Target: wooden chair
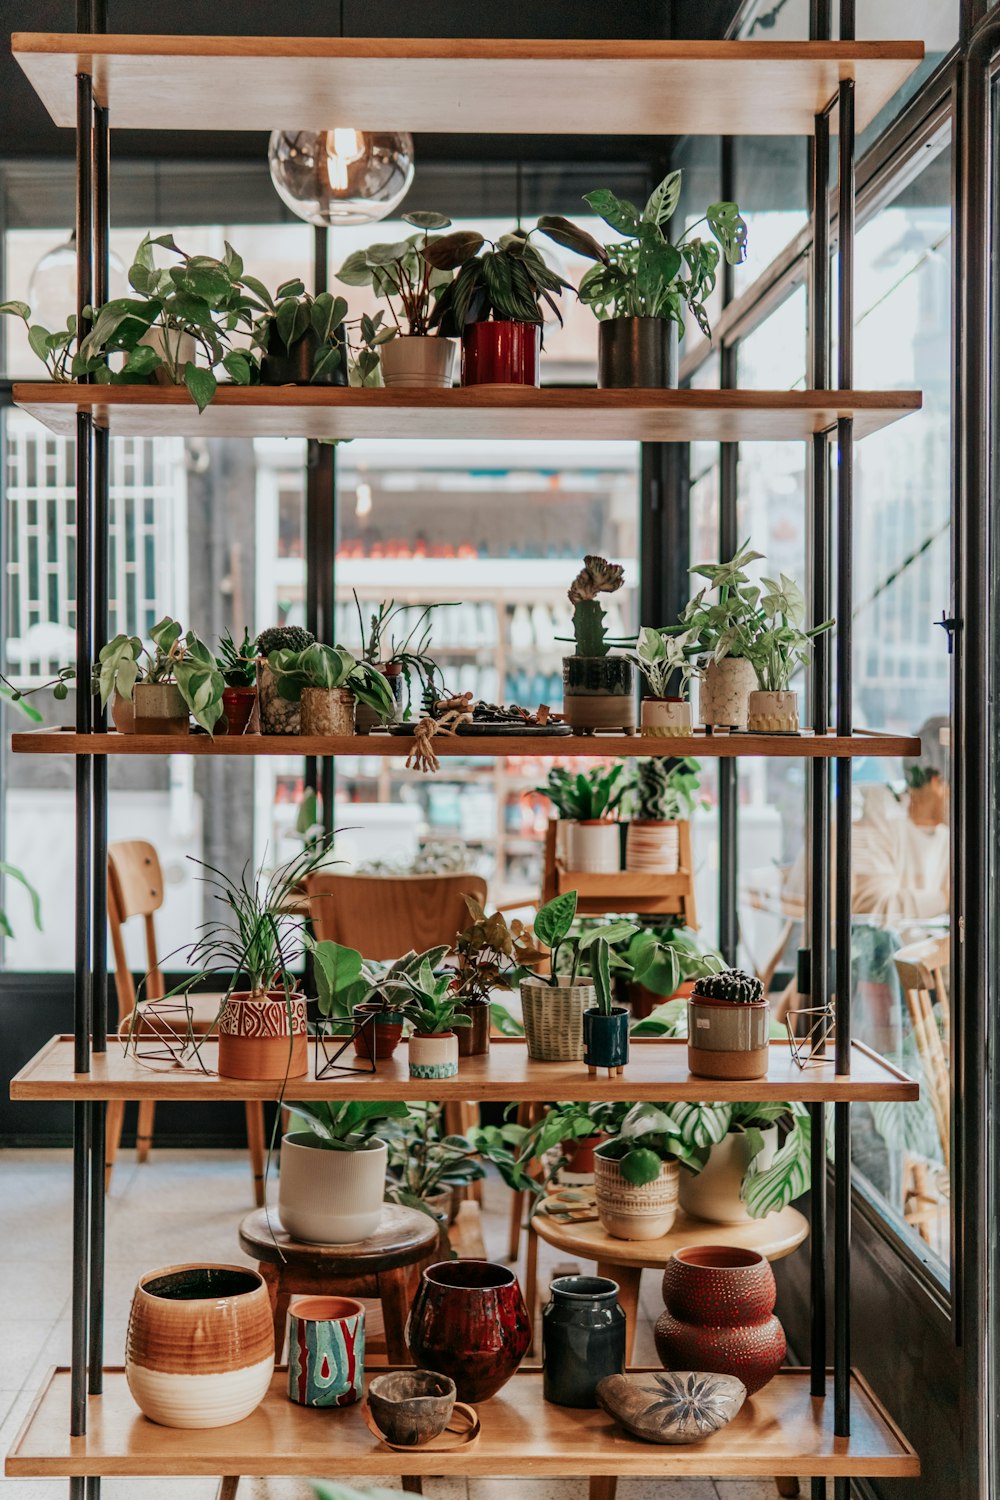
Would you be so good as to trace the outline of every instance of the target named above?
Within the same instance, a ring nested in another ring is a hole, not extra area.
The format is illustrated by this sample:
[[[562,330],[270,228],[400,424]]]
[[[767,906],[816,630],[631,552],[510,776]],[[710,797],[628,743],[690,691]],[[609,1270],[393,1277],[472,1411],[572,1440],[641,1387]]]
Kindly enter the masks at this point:
[[[309,875],[304,882],[316,937],[357,949],[368,960],[394,960],[412,949],[420,950],[446,943],[451,945],[470,920],[464,898],[467,894],[484,905],[487,893],[486,882],[477,875],[466,873],[442,875],[381,876],[325,873]]]
[[[922,1065],[927,1096],[936,1122],[944,1167],[950,1168],[950,1005],[947,976],[950,959],[950,938],[945,936],[926,939],[903,947],[894,956],[894,962],[911,1023],[914,1040]],[[932,1230],[939,1222],[942,1211],[941,1197],[930,1190],[930,1176],[927,1162],[908,1155],[904,1163],[903,1186],[903,1216],[928,1244],[934,1242]]]
[[[152,999],[164,998],[165,987],[157,956],[155,914],[163,904],[163,876],[155,847],[144,840],[113,842],[108,849],[108,913],[115,964],[115,976],[118,1007],[118,1032],[124,1033],[136,1004],[136,987],[126,957],[122,927],[127,920],[141,915],[145,925],[147,972],[143,996]],[[247,1101],[245,1106],[248,1143],[256,1204],[263,1205],[265,1148],[263,1104],[259,1101]],[[120,1144],[125,1102],[112,1099],[107,1108],[105,1187],[109,1186],[112,1171]],[[155,1100],[144,1100],[139,1102],[136,1145],[138,1161],[145,1162],[152,1144]],[[194,1030],[206,1033],[218,1013],[221,994],[192,995],[190,1003]]]

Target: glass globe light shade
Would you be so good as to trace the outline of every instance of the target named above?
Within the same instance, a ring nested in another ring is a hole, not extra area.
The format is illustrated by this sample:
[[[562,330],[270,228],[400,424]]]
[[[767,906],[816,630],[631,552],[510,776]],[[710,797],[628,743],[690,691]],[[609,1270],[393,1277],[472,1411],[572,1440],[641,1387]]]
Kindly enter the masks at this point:
[[[31,320],[52,332],[65,328],[69,317],[77,311],[77,261],[76,238],[74,231],[69,238],[44,254],[33,269],[27,287],[26,300],[31,310]],[[130,295],[126,269],[120,257],[111,251],[109,255],[108,300]]]
[[[300,218],[321,228],[378,222],[393,212],[409,190],[414,176],[412,135],[406,133],[360,132],[348,127],[324,131],[274,131],[269,140],[268,157],[271,179],[282,201]]]

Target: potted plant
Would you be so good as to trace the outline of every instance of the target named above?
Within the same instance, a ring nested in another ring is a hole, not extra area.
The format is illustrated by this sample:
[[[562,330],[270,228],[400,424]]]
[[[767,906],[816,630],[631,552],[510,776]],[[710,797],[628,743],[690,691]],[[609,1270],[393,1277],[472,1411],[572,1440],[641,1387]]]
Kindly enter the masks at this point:
[[[540,217],[533,231],[517,228],[492,242],[477,231],[458,230],[431,243],[423,253],[433,269],[458,272],[452,281],[441,290],[429,321],[444,334],[462,337],[462,384],[538,385],[543,314],[540,303],[544,301],[562,324],[561,314],[553,294],[571,287],[548,264],[530,239],[535,231],[590,258],[605,261],[606,253],[593,238],[560,216]]]
[[[102,647],[93,670],[93,691],[100,696],[102,709],[110,702],[113,722],[119,733],[134,733],[134,688],[141,675],[142,642],[139,637],[122,634],[118,635]]]
[[[758,977],[739,970],[727,969],[698,979],[688,1000],[688,1059],[690,1072],[697,1077],[748,1080],[761,1078],[767,1075],[769,1050],[769,1004]]]
[[[92,330],[87,336],[87,353],[79,347],[76,314],[70,315],[64,329],[52,331],[33,321],[30,307],[22,301],[11,300],[0,304],[0,314],[16,317],[25,324],[30,348],[45,366],[52,381],[67,384],[90,376],[96,383],[135,384],[150,381],[161,361],[154,349],[137,341],[148,331],[149,323],[145,316],[134,315],[132,321],[118,337],[106,334],[107,320],[102,326],[100,338],[95,338]],[[104,307],[89,306],[83,310],[91,323],[104,311]],[[125,358],[119,367],[112,369],[108,361],[111,353],[124,353]],[[145,310],[143,304],[135,303],[136,308]]]
[[[668,1109],[686,1148],[680,1180],[680,1206],[688,1214],[717,1224],[745,1224],[783,1209],[810,1186],[810,1154],[811,1122],[807,1108],[800,1103],[771,1101],[706,1104],[673,1103]],[[778,1135],[781,1125],[788,1126],[783,1139]]]
[[[433,212],[414,211],[403,214],[403,221],[416,227],[419,232],[395,243],[378,243],[348,255],[336,278],[348,286],[371,286],[378,297],[386,299],[393,323],[379,349],[383,379],[386,387],[450,388],[453,383],[455,344],[451,338],[432,336],[431,318],[438,293],[451,282],[453,271],[432,265],[425,252],[440,240],[430,232],[450,227],[451,219]]]
[[[611,972],[611,950],[606,938],[598,936],[590,949],[590,965],[597,1003],[583,1012],[584,1059],[592,1076],[601,1067],[620,1075],[629,1056],[629,1010],[613,1003]]]
[[[631,1107],[612,1134],[595,1152],[595,1191],[598,1219],[607,1233],[618,1239],[645,1240],[662,1238],[672,1227],[678,1204],[680,1172],[677,1154],[686,1148],[664,1107],[642,1102]]]
[[[392,1121],[385,1133],[388,1150],[387,1200],[424,1211],[441,1221],[444,1229],[455,1220],[459,1199],[456,1190],[485,1177],[486,1171],[471,1140],[464,1136],[446,1134],[444,1128],[444,1106],[436,1101],[410,1104],[406,1116]]]
[[[471,1018],[461,1010],[459,1001],[452,990],[452,977],[449,972],[435,973],[434,956],[438,949],[423,955],[418,970],[402,976],[409,994],[404,1011],[414,1027],[408,1042],[409,1072],[412,1078],[435,1080],[453,1077],[457,1074],[459,1054],[457,1030],[471,1026]]]
[[[257,662],[257,678],[260,727],[263,734],[297,735],[301,733],[301,708],[298,700],[291,701],[280,695],[269,661],[270,655],[277,651],[299,653],[315,642],[315,636],[303,627],[291,626],[275,626],[262,631],[254,644],[254,652]]]
[[[495,989],[509,989],[516,965],[516,946],[526,929],[518,920],[509,925],[502,911],[488,914],[475,899],[467,895],[465,899],[472,921],[456,938],[454,976],[452,980],[452,992],[459,999],[461,1011],[469,1017],[470,1025],[459,1032],[459,1056],[487,1055],[489,1048],[493,1009],[491,997]]]
[[[151,629],[153,652],[140,648],[141,668],[135,654],[135,638],[117,637],[99,657],[98,684],[104,706],[112,689],[126,697],[130,685],[134,711],[134,732],[138,734],[187,736],[189,714],[210,735],[214,735],[225,683],[212,653],[193,631],[183,632],[179,623],[166,616]]]
[[[254,342],[260,350],[260,379],[266,385],[306,384],[346,386],[348,382],[348,348],[345,321],[348,309],[346,300],[327,292],[311,296],[300,279],[292,279],[279,286],[273,298],[261,282],[249,281],[263,303],[263,310],[254,325]]]
[[[689,308],[707,338],[712,335],[704,303],[715,286],[721,248],[729,264],[739,264],[746,256],[747,227],[734,202],[710,204],[703,219],[692,225],[675,245],[664,231],[674,213],[680,196],[682,172],[670,172],[651,193],[642,211],[604,188],[585,195],[585,200],[608,225],[626,238],[605,247],[605,256],[583,276],[579,289],[580,300],[592,308],[599,320],[598,387],[637,388],[674,387],[677,383],[677,340],[685,328],[685,309]],[[694,235],[692,231],[706,222],[716,244]]]
[[[372,1019],[375,1059],[391,1057],[401,1039],[406,1017],[406,1003],[410,995],[404,976],[418,971],[425,955],[411,952],[389,964],[364,960],[358,951],[328,940],[317,942],[310,939],[307,944],[312,955],[320,1013],[342,1031],[348,1022],[352,1027],[367,1018]],[[446,945],[429,951],[431,966],[439,964],[448,952]],[[358,1055],[364,1055],[363,1044],[359,1038],[354,1047]]]
[[[635,731],[634,676],[632,663],[627,656],[608,654],[612,645],[629,644],[607,637],[605,624],[606,614],[597,597],[602,593],[614,593],[624,585],[623,567],[596,555],[588,555],[567,594],[573,607],[574,654],[563,658],[564,714],[576,733],[591,733],[596,729]]]
[[[562,1102],[550,1105],[540,1120],[528,1128],[517,1144],[522,1164],[536,1159],[547,1166],[542,1181],[558,1181],[565,1186],[594,1180],[594,1152],[623,1117],[629,1106],[616,1103],[587,1104],[576,1102]]]
[[[216,660],[225,682],[222,697],[223,715],[219,722],[219,732],[237,735],[246,733],[257,703],[256,662],[253,644],[245,627],[242,641],[238,646],[229,630],[221,639]]]
[[[689,758],[670,760],[660,757],[640,757],[631,763],[626,793],[626,870],[676,874],[679,868],[679,845],[678,822],[690,818],[698,802],[700,764]]]
[[[677,636],[667,631],[643,626],[638,633],[635,652],[629,656],[644,678],[647,690],[640,703],[640,734],[656,737],[673,737],[690,735],[692,727],[690,702],[684,693],[670,694],[675,677],[680,676],[680,686],[686,687],[694,668],[684,652],[688,643],[686,635]]]
[[[431,634],[431,611],[447,605],[429,605],[419,609],[416,619],[399,642],[395,638],[393,627],[409,613],[410,607],[391,600],[379,602],[368,618],[368,630],[357,593],[353,591],[359,623],[361,650],[360,659],[386,678],[395,700],[395,719],[399,721],[409,716],[412,697],[412,674],[416,673],[425,693],[433,688],[440,669],[429,653]],[[366,704],[359,704],[356,714],[357,733],[367,733],[383,720]],[[406,705],[402,701],[404,684],[406,692]]]
[[[378,713],[383,722],[393,718],[395,703],[385,678],[366,663],[360,662],[346,649],[314,642],[301,651],[278,649],[269,653],[268,662],[279,696],[301,704],[301,734],[318,736],[349,736],[354,734],[354,710],[357,701],[363,701]]]
[[[583,1014],[595,999],[594,978],[582,973],[591,946],[601,937],[610,944],[622,941],[637,930],[633,922],[617,921],[583,932],[572,932],[576,915],[577,893],[569,890],[538,909],[531,934],[526,933],[516,948],[521,959],[520,988],[528,1056],[537,1061],[581,1061],[584,1053]],[[531,947],[537,941],[549,950],[550,974],[546,976],[525,972],[524,966],[538,952]]]
[[[618,872],[621,867],[619,823],[612,818],[626,793],[625,768],[621,761],[608,766],[596,766],[585,772],[573,773],[562,767],[551,767],[546,784],[535,789],[551,800],[559,816],[556,832],[556,856],[566,870],[586,872]]]
[[[683,636],[683,649],[688,658],[707,659],[704,665],[693,668],[700,677],[699,711],[705,728],[747,729],[749,696],[758,681],[754,664],[761,622],[759,607],[760,589],[748,579],[746,567],[763,556],[744,543],[727,563],[697,565],[690,570],[709,581],[686,605],[675,633]]]
[[[313,1100],[286,1106],[305,1128],[287,1134],[282,1138],[278,1212],[283,1227],[293,1239],[309,1243],[350,1244],[365,1240],[377,1230],[382,1215],[389,1147],[376,1133],[382,1123],[407,1117],[407,1105],[399,1101],[358,1101],[332,1102]]]
[[[797,733],[799,729],[797,693],[790,688],[791,679],[798,667],[809,662],[809,643],[817,636],[832,628],[834,621],[829,619],[808,630],[802,628],[805,617],[805,602],[801,591],[791,578],[781,573],[777,582],[765,578],[759,604],[762,619],[758,633],[753,661],[757,680],[757,689],[749,694],[747,727],[750,732],[773,733]]]

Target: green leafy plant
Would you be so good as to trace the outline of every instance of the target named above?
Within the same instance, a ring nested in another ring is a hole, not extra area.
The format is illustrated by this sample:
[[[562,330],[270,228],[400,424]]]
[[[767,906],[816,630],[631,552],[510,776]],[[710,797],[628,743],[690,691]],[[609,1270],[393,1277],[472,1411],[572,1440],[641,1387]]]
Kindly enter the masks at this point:
[[[635,652],[626,653],[645,679],[651,698],[668,699],[675,677],[680,677],[680,686],[686,686],[693,672],[693,667],[685,652],[687,637],[646,626],[638,632]]]
[[[427,1200],[440,1193],[485,1178],[486,1172],[470,1137],[446,1134],[444,1127],[444,1105],[437,1102],[421,1102],[410,1105],[405,1116],[391,1122],[384,1135],[388,1148],[387,1200],[431,1213]]]
[[[406,685],[408,718],[412,699],[412,672],[417,674],[423,692],[435,690],[435,682],[441,678],[440,668],[430,654],[432,611],[438,608],[455,607],[449,604],[431,604],[420,609],[414,622],[399,641],[394,635],[394,625],[401,624],[411,612],[411,607],[391,600],[379,602],[368,617],[368,626],[366,632],[364,613],[356,591],[352,591],[358,616],[361,645],[361,659],[373,666],[385,667],[399,664]]]
[[[336,1103],[314,1099],[308,1103],[293,1103],[284,1105],[305,1127],[312,1139],[309,1143],[317,1148],[345,1152],[353,1151],[379,1134],[379,1127],[388,1121],[403,1121],[409,1114],[408,1106],[403,1101],[347,1101]]]
[[[589,951],[600,938],[610,947],[632,936],[638,929],[635,923],[623,920],[602,924],[585,931],[573,930],[576,917],[577,893],[569,890],[539,908],[532,925],[533,938],[549,949],[551,976],[532,976],[554,987],[576,983],[585,961],[589,961]],[[609,957],[610,966],[620,969],[626,966],[618,954]]]
[[[435,212],[412,211],[402,215],[403,221],[416,227],[419,232],[401,241],[390,243],[378,243],[351,253],[337,273],[337,279],[349,287],[371,286],[378,297],[386,299],[395,327],[386,331],[389,339],[398,333],[424,337],[430,333],[430,322],[436,296],[452,281],[452,270],[433,265],[427,255],[428,248],[440,243],[440,236],[432,236],[431,231],[449,228],[452,220]]]
[[[536,231],[584,256],[604,262],[608,253],[588,234],[560,216],[541,216],[532,230],[517,228],[492,242],[474,230],[458,230],[431,243],[423,253],[433,270],[456,271],[454,279],[440,291],[429,323],[445,334],[459,336],[466,324],[490,319],[541,324],[544,319],[540,303],[544,301],[562,324],[561,312],[553,294],[573,288],[548,265],[540,251],[530,241]]]
[[[471,1018],[459,1009],[461,1003],[453,989],[453,974],[449,971],[439,973],[435,972],[431,954],[425,954],[415,974],[411,972],[404,975],[404,982],[409,992],[405,1006],[405,1013],[419,1035],[441,1034],[472,1025]]]
[[[16,705],[25,716],[34,723],[43,723],[43,715],[32,705],[24,700],[35,693],[51,689],[56,700],[63,701],[68,697],[69,683],[75,680],[76,672],[74,666],[66,666],[59,669],[55,676],[43,682],[26,686],[19,686],[0,673],[0,697],[5,699]]]
[[[690,758],[673,759],[665,757],[637,757],[629,766],[628,779],[624,790],[624,815],[627,820],[668,821],[690,818],[699,803],[700,763]]]
[[[664,230],[675,212],[680,197],[682,172],[670,172],[652,192],[642,210],[604,188],[585,195],[585,201],[611,227],[626,238],[607,246],[605,256],[583,276],[579,289],[580,300],[591,307],[598,318],[648,317],[672,320],[684,333],[684,308],[689,307],[707,339],[712,333],[704,303],[715,286],[721,250],[729,264],[740,264],[746,256],[747,226],[734,202],[715,202],[675,245]],[[712,241],[693,235],[702,222],[708,225]]]
[[[563,767],[552,767],[549,771],[546,783],[534,790],[549,797],[561,819],[583,821],[610,818],[619,807],[628,787],[624,763],[617,762],[610,766],[596,766],[585,772],[574,773]]]
[[[33,321],[30,307],[22,301],[11,300],[0,304],[0,315],[14,316],[25,323],[30,349],[43,363],[53,381],[64,383],[91,376],[99,383],[141,383],[148,379],[161,362],[154,349],[138,343],[125,351],[125,360],[118,369],[112,370],[108,364],[108,354],[123,347],[88,336],[87,352],[80,351],[77,333],[77,315],[71,314],[64,329],[52,331]],[[148,324],[138,318],[133,330],[137,340],[148,330]],[[83,309],[87,327],[95,315],[94,307],[89,306]]]
[[[326,940],[318,942],[310,938],[306,941],[313,958],[319,1010],[323,1016],[349,1020],[356,1005],[379,1002],[385,1011],[397,1012],[403,1009],[411,994],[407,979],[418,974],[425,960],[436,970],[449,952],[447,945],[441,945],[421,954],[413,951],[390,963],[364,960],[357,950]]]
[[[764,691],[782,692],[788,690],[795,670],[809,662],[809,645],[813,639],[832,628],[834,622],[831,618],[807,630],[803,628],[806,610],[804,597],[794,580],[781,573],[778,582],[765,578],[759,606],[761,618],[753,658],[759,688]]]
[[[216,660],[227,686],[234,688],[245,688],[254,687],[256,680],[256,659],[253,644],[249,636],[249,631],[245,628],[242,642],[237,645],[230,630],[220,639],[219,650]]]
[[[303,337],[311,333],[315,341],[310,380],[315,381],[333,375],[348,360],[348,344],[344,325],[348,310],[347,300],[325,291],[314,296],[306,291],[301,279],[292,279],[278,287],[273,299],[265,286],[258,281],[247,278],[264,304],[264,311],[254,322],[254,343],[259,349],[273,354],[275,341],[288,354]]]
[[[544,1190],[544,1179],[534,1168],[534,1153],[526,1147],[529,1128],[506,1119],[501,1125],[483,1125],[471,1128],[469,1138],[476,1151],[496,1167],[504,1183],[514,1191],[526,1191],[534,1197],[540,1196]]]
[[[510,988],[516,965],[516,946],[526,929],[519,920],[509,924],[502,912],[497,911],[490,914],[473,898],[466,895],[465,902],[473,921],[456,937],[453,991],[463,1004],[489,1002],[493,990]]]
[[[806,1107],[798,1102],[770,1102],[695,1104],[681,1103],[666,1106],[684,1148],[681,1159],[686,1167],[696,1174],[703,1170],[708,1161],[712,1146],[721,1143],[730,1132],[738,1132],[746,1136],[750,1162],[741,1184],[741,1198],[752,1218],[758,1219],[782,1209],[807,1190],[810,1184],[811,1121]],[[764,1166],[760,1159],[765,1144],[762,1131],[772,1124],[786,1124],[788,1129],[770,1165]]]
[[[611,1138],[597,1147],[597,1154],[607,1159],[617,1161],[624,1180],[632,1186],[642,1186],[657,1180],[664,1164],[685,1157],[689,1151],[669,1111],[670,1107],[647,1103],[640,1103],[630,1106]]]
[[[717,972],[724,967],[721,957],[712,950],[703,951],[694,934],[683,929],[672,927],[644,926],[628,939],[622,955],[631,968],[633,977],[640,974],[643,987],[660,996],[672,997],[682,984]],[[634,1035],[658,1035],[671,1034],[668,1017],[658,1015],[668,1007],[660,1007],[654,1015],[636,1024],[632,1029]],[[685,1004],[681,1002],[680,1009],[685,1011]]]
[[[299,651],[283,649],[272,650],[267,659],[280,696],[288,701],[299,702],[303,688],[336,689],[345,687],[387,721],[395,713],[395,701],[383,675],[366,662],[360,662],[345,648],[314,643]]]
[[[628,640],[611,639],[606,635],[605,624],[606,614],[597,597],[601,593],[614,593],[624,584],[624,568],[596,555],[585,555],[582,568],[569,588],[568,597],[573,607],[573,624],[576,655],[583,657],[602,657],[608,654],[610,646],[630,644]]]
[[[673,627],[674,633],[682,636],[682,648],[687,658],[706,657],[719,662],[728,656],[754,661],[761,622],[759,587],[751,582],[746,570],[751,563],[760,559],[763,555],[752,550],[746,541],[726,563],[699,563],[691,568],[692,573],[706,578],[707,586],[696,593],[682,611],[679,627]]]
[[[13,880],[20,884],[27,893],[30,901],[33,921],[37,930],[42,931],[40,895],[21,869],[6,860],[0,860],[0,877]],[[14,932],[5,910],[0,907],[0,931],[6,938],[13,938]]]
[[[127,701],[132,701],[133,690],[136,682],[142,679],[142,665],[143,647],[139,637],[119,634],[102,648],[94,667],[94,691],[99,692],[102,708],[106,706],[113,692]]]

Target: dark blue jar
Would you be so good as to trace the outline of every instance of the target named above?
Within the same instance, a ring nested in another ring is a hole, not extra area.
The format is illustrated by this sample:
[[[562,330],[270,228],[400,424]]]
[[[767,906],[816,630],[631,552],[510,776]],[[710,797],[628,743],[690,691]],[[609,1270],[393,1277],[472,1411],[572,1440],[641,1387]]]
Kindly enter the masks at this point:
[[[595,1387],[605,1376],[622,1373],[625,1369],[626,1317],[618,1302],[619,1285],[609,1278],[577,1275],[557,1278],[550,1284],[550,1299],[542,1318],[543,1352],[543,1392],[545,1400],[564,1406],[584,1408],[596,1407]]]

